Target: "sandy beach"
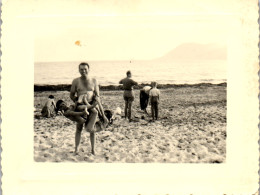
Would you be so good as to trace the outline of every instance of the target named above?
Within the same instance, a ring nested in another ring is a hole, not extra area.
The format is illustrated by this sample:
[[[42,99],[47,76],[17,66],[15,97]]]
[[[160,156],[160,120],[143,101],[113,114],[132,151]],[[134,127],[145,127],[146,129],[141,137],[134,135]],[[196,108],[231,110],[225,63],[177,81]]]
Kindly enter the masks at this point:
[[[147,117],[140,109],[139,100],[139,90],[135,90],[135,99],[132,114],[134,121],[130,123],[125,119],[118,116],[114,123],[103,131],[96,133],[96,155],[91,155],[90,148],[89,133],[83,130],[79,151],[79,155],[74,156],[74,140],[76,124],[63,116],[56,116],[52,118],[43,118],[39,115],[45,101],[50,94],[54,95],[55,101],[62,99],[70,104],[74,103],[69,98],[69,91],[36,91],[34,94],[34,103],[35,109],[34,116],[34,158],[36,162],[115,162],[138,163],[219,163],[225,162],[226,156],[226,85],[201,85],[189,86],[183,86],[160,89],[161,93],[161,102],[159,106],[159,120],[155,122],[151,122],[151,117]],[[119,90],[101,90],[100,93],[104,109],[114,110],[117,106],[124,110],[123,92]],[[148,112],[151,113],[149,105]]]

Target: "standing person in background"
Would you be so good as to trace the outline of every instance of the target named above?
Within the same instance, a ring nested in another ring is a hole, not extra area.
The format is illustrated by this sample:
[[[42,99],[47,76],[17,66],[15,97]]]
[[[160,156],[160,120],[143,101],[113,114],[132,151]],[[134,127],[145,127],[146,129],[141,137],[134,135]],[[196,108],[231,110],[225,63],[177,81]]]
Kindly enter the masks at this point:
[[[156,119],[157,121],[158,119],[158,110],[159,100],[160,92],[157,88],[157,84],[156,82],[152,82],[152,84],[151,82],[152,88],[149,93],[149,102],[151,105],[151,109],[153,121]]]
[[[132,103],[134,100],[134,95],[133,86],[137,85],[139,84],[132,79],[131,80],[132,75],[130,71],[127,71],[126,76],[127,74],[127,77],[121,80],[120,80],[119,84],[123,84],[124,91],[123,98],[124,96],[125,106],[125,118],[128,118],[130,123],[131,121],[131,111]]]
[[[149,91],[150,93],[151,87],[149,86],[144,86],[140,91],[140,106],[142,111],[143,109],[145,113],[149,116],[149,115],[146,109],[148,105],[149,95]]]

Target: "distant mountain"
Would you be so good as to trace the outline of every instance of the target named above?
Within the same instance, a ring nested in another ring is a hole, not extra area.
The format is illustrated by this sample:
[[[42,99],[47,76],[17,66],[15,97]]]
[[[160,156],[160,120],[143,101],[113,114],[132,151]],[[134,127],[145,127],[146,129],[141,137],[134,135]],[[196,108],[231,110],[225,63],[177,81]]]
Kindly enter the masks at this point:
[[[227,50],[226,46],[214,44],[207,44],[189,43],[185,43],[178,46],[174,49],[165,55],[158,59],[159,60],[167,60],[165,61],[174,60],[190,60],[188,59],[195,60],[225,60],[227,57]]]

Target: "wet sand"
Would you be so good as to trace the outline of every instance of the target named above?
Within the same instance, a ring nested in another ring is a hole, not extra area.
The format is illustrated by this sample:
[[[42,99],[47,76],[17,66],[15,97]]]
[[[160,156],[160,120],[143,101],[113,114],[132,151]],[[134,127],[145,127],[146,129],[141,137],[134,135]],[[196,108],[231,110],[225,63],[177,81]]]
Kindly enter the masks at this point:
[[[55,96],[55,100],[62,99],[72,104],[68,91],[40,91],[34,93],[35,116],[34,121],[34,158],[36,162],[116,162],[139,163],[149,163],[153,162],[166,163],[221,163],[225,162],[226,156],[226,85],[197,85],[195,86],[184,86],[171,88],[161,89],[161,102],[159,106],[159,120],[151,123],[151,117],[147,117],[140,109],[139,100],[139,90],[135,90],[135,99],[132,114],[134,121],[130,123],[125,119],[118,116],[114,123],[103,131],[96,133],[96,156],[92,155],[89,138],[89,133],[83,130],[79,151],[79,155],[73,155],[76,124],[62,116],[56,116],[52,118],[44,118],[40,117],[40,111],[47,97],[51,94]],[[123,92],[118,90],[102,90],[100,93],[104,109],[114,110],[117,106],[124,110]],[[149,105],[148,112],[151,113]]]

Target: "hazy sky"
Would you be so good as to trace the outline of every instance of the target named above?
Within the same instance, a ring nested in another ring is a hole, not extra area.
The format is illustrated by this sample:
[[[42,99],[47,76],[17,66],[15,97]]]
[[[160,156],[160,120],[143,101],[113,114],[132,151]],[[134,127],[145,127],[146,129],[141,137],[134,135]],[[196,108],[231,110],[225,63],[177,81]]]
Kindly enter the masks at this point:
[[[93,60],[110,60],[153,59],[164,55],[180,44],[192,42],[199,43],[215,43],[225,45],[227,38],[227,29],[228,25],[227,18],[228,13],[223,12],[217,5],[212,7],[217,10],[212,10],[210,5],[204,4],[197,5],[192,8],[191,6],[187,7],[180,1],[163,1],[167,3],[156,9],[156,5],[150,4],[144,1],[132,1],[133,3],[120,4],[121,1],[116,1],[111,5],[106,3],[106,1],[95,0],[88,4],[86,12],[81,12],[85,5],[81,0],[78,6],[80,8],[77,14],[59,13],[61,14],[43,14],[39,13],[34,19],[36,25],[35,32],[35,61],[70,61]],[[76,41],[80,41],[80,46],[75,44]],[[108,8],[104,5],[110,5]],[[95,4],[96,1],[100,4]]]

